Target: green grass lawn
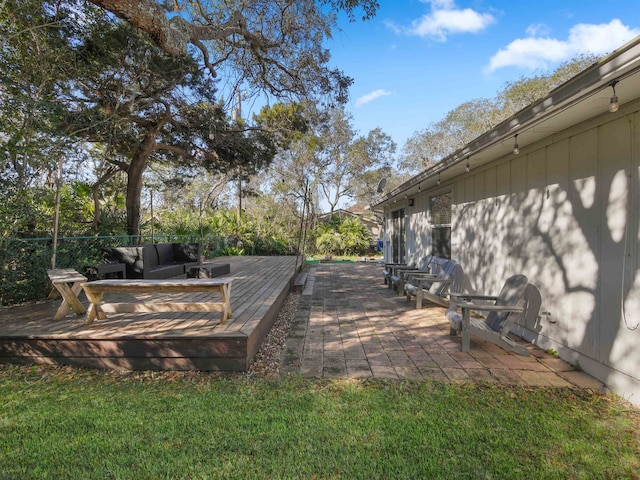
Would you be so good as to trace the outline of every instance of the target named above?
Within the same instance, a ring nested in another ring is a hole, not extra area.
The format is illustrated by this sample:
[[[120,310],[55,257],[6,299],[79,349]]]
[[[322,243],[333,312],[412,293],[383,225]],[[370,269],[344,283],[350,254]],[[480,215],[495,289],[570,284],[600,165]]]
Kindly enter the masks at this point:
[[[292,377],[276,380],[191,373],[144,373],[118,374],[69,368],[0,366],[0,479],[153,479],[372,478],[601,479],[639,478],[635,472],[640,471],[637,411],[612,397],[568,389],[499,388],[488,385],[447,385],[429,382],[339,381],[318,381]]]

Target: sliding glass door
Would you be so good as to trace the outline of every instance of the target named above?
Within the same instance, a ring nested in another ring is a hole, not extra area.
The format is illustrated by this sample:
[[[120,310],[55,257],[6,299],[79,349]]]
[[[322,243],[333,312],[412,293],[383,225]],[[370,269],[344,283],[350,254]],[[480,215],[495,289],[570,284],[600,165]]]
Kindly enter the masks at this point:
[[[405,209],[400,209],[392,212],[392,233],[391,237],[392,245],[392,261],[395,263],[404,263],[405,261],[406,244],[405,223]]]

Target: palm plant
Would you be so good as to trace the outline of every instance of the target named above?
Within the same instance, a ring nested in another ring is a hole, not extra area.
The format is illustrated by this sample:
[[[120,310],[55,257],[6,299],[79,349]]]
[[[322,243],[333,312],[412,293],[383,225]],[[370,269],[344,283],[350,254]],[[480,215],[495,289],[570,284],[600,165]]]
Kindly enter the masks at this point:
[[[366,253],[371,243],[371,235],[369,231],[359,218],[353,217],[345,217],[338,228],[342,241],[343,253],[346,255],[358,255]]]

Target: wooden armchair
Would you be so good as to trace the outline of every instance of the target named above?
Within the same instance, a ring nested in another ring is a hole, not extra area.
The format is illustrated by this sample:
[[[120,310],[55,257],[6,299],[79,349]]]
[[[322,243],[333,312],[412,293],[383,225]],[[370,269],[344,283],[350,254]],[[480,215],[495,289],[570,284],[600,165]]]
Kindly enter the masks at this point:
[[[416,308],[420,309],[425,299],[439,305],[445,306],[449,305],[448,292],[449,285],[452,281],[457,262],[451,260],[434,257],[430,263],[431,269],[431,273],[409,272],[407,281],[404,284],[404,291],[409,301],[414,295],[416,298]]]
[[[510,351],[526,356],[530,355],[529,349],[518,344],[508,337],[510,330],[515,324],[518,316],[527,314],[527,305],[524,298],[527,288],[538,288],[529,284],[526,275],[515,275],[507,279],[498,296],[481,295],[467,292],[450,292],[451,305],[447,313],[450,323],[450,331],[452,335],[457,335],[460,331],[462,338],[462,351],[467,352],[470,348],[470,338],[472,334],[498,345]],[[532,313],[535,308],[540,309],[540,302],[529,302],[528,307]],[[486,318],[470,316],[472,310],[476,312],[487,312]],[[456,310],[459,306],[461,313]],[[536,298],[534,294],[530,298]],[[541,297],[538,293],[537,298]]]

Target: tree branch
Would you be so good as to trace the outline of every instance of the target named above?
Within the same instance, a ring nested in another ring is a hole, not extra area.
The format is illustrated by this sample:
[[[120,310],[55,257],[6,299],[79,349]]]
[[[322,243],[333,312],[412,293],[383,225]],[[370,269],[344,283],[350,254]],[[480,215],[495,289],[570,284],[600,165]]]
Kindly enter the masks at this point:
[[[246,20],[242,14],[237,11],[232,14],[228,21],[220,25],[209,25],[201,26],[190,23],[180,16],[175,16],[168,20],[165,10],[154,0],[140,0],[136,1],[124,0],[89,0],[94,4],[107,10],[141,30],[149,34],[153,41],[172,56],[186,56],[189,42],[195,45],[203,51],[201,40],[221,40],[234,35],[240,35],[252,46],[261,50],[276,46],[262,37],[254,34],[247,30]]]

